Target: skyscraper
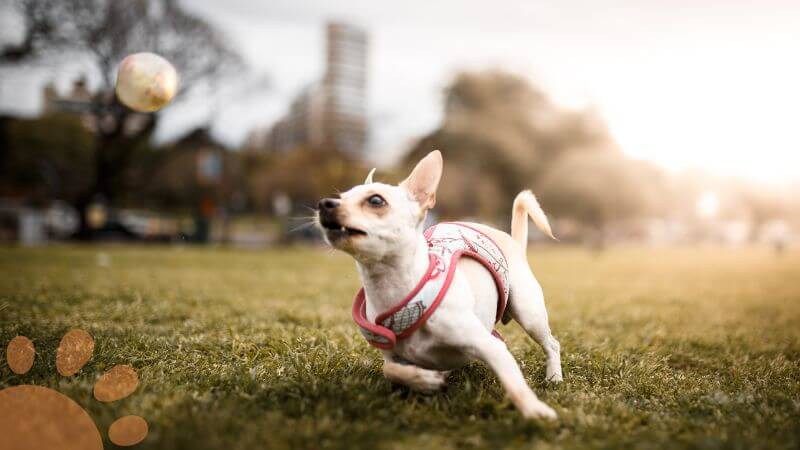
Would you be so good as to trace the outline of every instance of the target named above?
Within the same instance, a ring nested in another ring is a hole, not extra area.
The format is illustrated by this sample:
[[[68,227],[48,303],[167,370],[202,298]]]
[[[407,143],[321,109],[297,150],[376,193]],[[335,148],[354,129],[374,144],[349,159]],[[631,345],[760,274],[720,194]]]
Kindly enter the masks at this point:
[[[323,135],[327,145],[355,156],[363,156],[367,133],[366,110],[366,64],[367,38],[364,31],[353,26],[339,23],[328,23],[327,28],[327,67],[323,82],[326,98],[323,115]]]
[[[305,88],[292,102],[286,115],[277,121],[266,134],[257,130],[251,133],[250,146],[266,148],[270,151],[284,152],[300,147],[329,149],[342,152],[359,159],[365,157],[368,129],[366,106],[366,78],[367,36],[365,31],[352,25],[341,23],[329,23],[326,27],[326,68],[321,80]]]

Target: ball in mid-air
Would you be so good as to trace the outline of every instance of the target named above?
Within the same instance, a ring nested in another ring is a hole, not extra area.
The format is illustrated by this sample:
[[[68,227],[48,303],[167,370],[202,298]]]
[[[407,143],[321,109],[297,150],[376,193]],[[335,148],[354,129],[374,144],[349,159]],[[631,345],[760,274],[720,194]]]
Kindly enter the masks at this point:
[[[137,53],[128,56],[121,61],[117,74],[116,89],[117,96],[122,103],[134,110],[141,112],[151,112],[159,110],[171,101],[177,91],[178,79],[176,70],[167,60],[160,56],[152,53]]]

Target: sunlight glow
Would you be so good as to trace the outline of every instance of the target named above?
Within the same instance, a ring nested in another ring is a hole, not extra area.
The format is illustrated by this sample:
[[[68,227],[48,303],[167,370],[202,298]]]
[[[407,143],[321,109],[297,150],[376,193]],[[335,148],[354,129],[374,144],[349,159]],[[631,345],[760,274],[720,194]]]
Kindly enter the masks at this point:
[[[716,193],[710,191],[706,191],[701,194],[696,203],[696,211],[699,216],[705,218],[713,218],[719,213],[720,201]]]

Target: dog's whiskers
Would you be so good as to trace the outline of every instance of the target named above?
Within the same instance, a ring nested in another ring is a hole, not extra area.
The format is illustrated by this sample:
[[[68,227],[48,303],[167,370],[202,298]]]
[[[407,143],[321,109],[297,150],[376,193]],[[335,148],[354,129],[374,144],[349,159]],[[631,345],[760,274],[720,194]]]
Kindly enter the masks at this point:
[[[292,233],[296,231],[310,227],[316,224],[316,221],[310,221],[308,222],[302,223],[299,225],[292,228],[287,232]]]
[[[317,216],[316,215],[312,215],[310,216],[299,216],[289,217],[289,220],[316,220]]]

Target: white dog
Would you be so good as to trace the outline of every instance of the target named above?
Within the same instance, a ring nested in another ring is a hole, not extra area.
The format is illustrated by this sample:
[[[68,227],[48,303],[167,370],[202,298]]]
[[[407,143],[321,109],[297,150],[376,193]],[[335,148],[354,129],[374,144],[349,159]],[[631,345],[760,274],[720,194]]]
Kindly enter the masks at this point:
[[[383,371],[386,378],[421,392],[434,392],[444,386],[447,372],[476,359],[483,361],[494,371],[513,403],[525,417],[555,419],[555,411],[537,398],[526,382],[517,363],[500,336],[493,329],[497,320],[516,320],[546,353],[546,379],[556,382],[562,381],[559,342],[551,335],[542,289],[530,270],[526,256],[529,215],[543,233],[553,237],[546,217],[530,191],[520,192],[513,204],[511,235],[484,225],[458,222],[439,224],[423,232],[422,228],[427,211],[435,205],[435,194],[442,174],[443,164],[440,152],[434,151],[419,162],[408,178],[397,186],[373,182],[371,171],[364,185],[354,187],[336,199],[324,199],[319,202],[318,221],[329,244],[354,256],[363,285],[353,305],[353,316],[370,344],[382,349],[384,357]]]

